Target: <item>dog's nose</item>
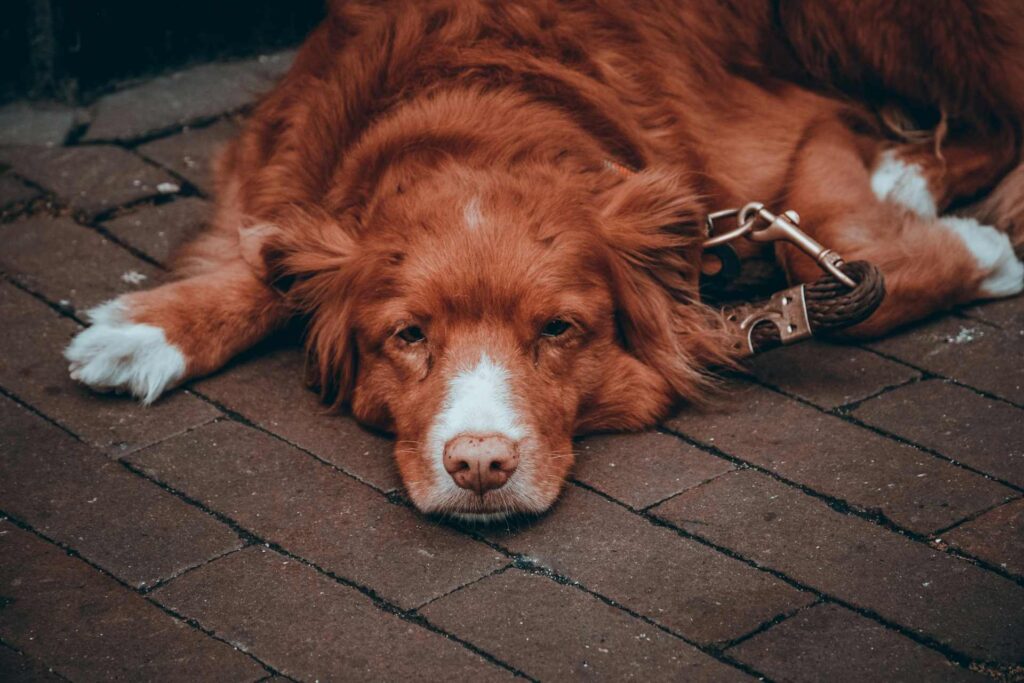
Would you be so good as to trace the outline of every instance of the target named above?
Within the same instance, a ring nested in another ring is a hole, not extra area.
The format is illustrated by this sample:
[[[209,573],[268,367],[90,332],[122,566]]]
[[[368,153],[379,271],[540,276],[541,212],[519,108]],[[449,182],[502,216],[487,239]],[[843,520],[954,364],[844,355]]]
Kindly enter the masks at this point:
[[[487,491],[499,488],[505,484],[517,468],[519,458],[517,445],[507,438],[499,435],[479,435],[463,434],[446,443],[444,454],[444,467],[459,487],[474,491],[480,495]]]

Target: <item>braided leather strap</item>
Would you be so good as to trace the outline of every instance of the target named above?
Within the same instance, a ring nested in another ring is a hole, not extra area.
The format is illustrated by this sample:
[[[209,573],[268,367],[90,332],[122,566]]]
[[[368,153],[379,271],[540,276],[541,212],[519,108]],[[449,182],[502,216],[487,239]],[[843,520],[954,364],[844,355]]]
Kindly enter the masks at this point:
[[[808,315],[814,334],[823,334],[855,325],[867,319],[880,305],[886,293],[883,275],[877,267],[865,261],[855,261],[842,266],[842,271],[858,283],[852,291],[839,282],[832,275],[826,275],[816,281],[805,286],[805,292]]]
[[[865,261],[857,261],[844,264],[841,269],[857,283],[856,288],[850,289],[828,274],[804,286],[807,316],[813,336],[826,336],[864,321],[878,308],[885,296],[884,276],[877,267]],[[781,344],[780,333],[776,326],[766,323],[760,323],[752,330],[751,338],[756,352],[760,353]]]

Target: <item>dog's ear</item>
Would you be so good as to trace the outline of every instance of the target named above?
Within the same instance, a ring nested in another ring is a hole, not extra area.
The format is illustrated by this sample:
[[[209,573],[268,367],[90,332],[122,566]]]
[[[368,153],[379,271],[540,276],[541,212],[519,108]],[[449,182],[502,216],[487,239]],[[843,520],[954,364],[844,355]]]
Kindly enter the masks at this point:
[[[700,302],[699,287],[701,244],[704,237],[704,212],[699,200],[686,179],[675,174],[654,170],[647,170],[628,177],[605,193],[602,199],[602,219],[607,243],[611,250],[609,262],[616,299],[618,324],[625,347],[643,362],[661,373],[680,397],[692,399],[699,396],[708,383],[707,366],[720,364],[729,365],[728,347],[719,316]]]
[[[685,298],[693,292],[699,277],[699,248],[703,233],[703,211],[699,201],[686,179],[676,174],[655,170],[647,170],[625,177],[621,182],[605,192],[601,198],[601,205],[608,241],[620,257],[639,270],[657,279],[678,297]]]
[[[357,350],[353,331],[354,308],[363,276],[358,256],[357,227],[351,218],[338,219],[322,214],[294,213],[273,224],[263,224],[241,229],[239,233],[241,255],[256,275],[287,300],[299,314],[308,318],[306,345],[308,356],[306,381],[320,392],[322,399],[336,407],[348,402],[355,381],[357,365]]]

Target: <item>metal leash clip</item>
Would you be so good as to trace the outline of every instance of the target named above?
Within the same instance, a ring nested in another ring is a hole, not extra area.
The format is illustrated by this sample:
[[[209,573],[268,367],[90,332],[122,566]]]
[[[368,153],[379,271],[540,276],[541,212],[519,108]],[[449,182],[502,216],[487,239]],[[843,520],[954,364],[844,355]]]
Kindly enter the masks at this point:
[[[800,216],[794,211],[787,211],[780,215],[768,211],[761,202],[752,202],[738,209],[728,209],[709,214],[707,218],[707,238],[703,244],[705,250],[722,248],[731,242],[742,237],[758,242],[788,241],[813,258],[823,270],[851,289],[857,288],[857,283],[842,271],[843,259],[833,250],[827,249],[799,228]],[[768,301],[758,304],[744,304],[725,310],[726,320],[738,328],[736,350],[747,356],[755,354],[758,346],[755,340],[756,329],[762,323],[767,323],[777,328],[779,341],[783,344],[790,344],[810,337],[814,334],[809,321],[804,285],[799,285],[777,292]],[[716,221],[736,217],[736,227],[720,235],[714,235]]]
[[[821,268],[851,289],[856,287],[856,283],[839,268],[843,263],[841,256],[836,252],[823,246],[798,227],[800,218],[795,211],[789,210],[778,216],[768,210],[759,202],[751,202],[739,210],[737,218],[740,226],[751,225],[746,237],[757,242],[766,242],[783,240],[792,243],[814,259]],[[759,217],[766,225],[755,229],[754,225]]]

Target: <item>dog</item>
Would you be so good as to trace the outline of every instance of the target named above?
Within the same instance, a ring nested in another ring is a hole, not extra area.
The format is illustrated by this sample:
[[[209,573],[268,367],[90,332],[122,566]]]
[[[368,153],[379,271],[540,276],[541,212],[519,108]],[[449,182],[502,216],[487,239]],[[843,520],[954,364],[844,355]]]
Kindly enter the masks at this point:
[[[1020,293],[1024,269],[1013,248],[1024,228],[1024,168],[1020,164],[1024,79],[1024,17],[1015,0],[945,0],[937,4],[872,0],[689,0],[685,2],[396,0],[387,3],[333,2],[285,77],[255,108],[240,135],[217,159],[217,209],[209,231],[183,249],[170,284],[120,297],[89,312],[92,324],[66,348],[72,378],[97,389],[128,391],[147,404],[178,383],[210,373],[294,318],[304,321],[310,377],[325,402],[396,436],[395,460],[410,500],[423,512],[487,521],[511,514],[544,512],[556,499],[573,464],[572,437],[589,431],[646,429],[684,402],[698,402],[710,392],[715,369],[736,363],[721,316],[701,302],[698,286],[705,215],[755,199],[799,212],[811,236],[852,260],[869,260],[884,272],[888,294],[878,311],[849,334],[872,337],[951,306]],[[790,246],[778,246],[774,256],[793,284],[821,277],[816,263]]]

